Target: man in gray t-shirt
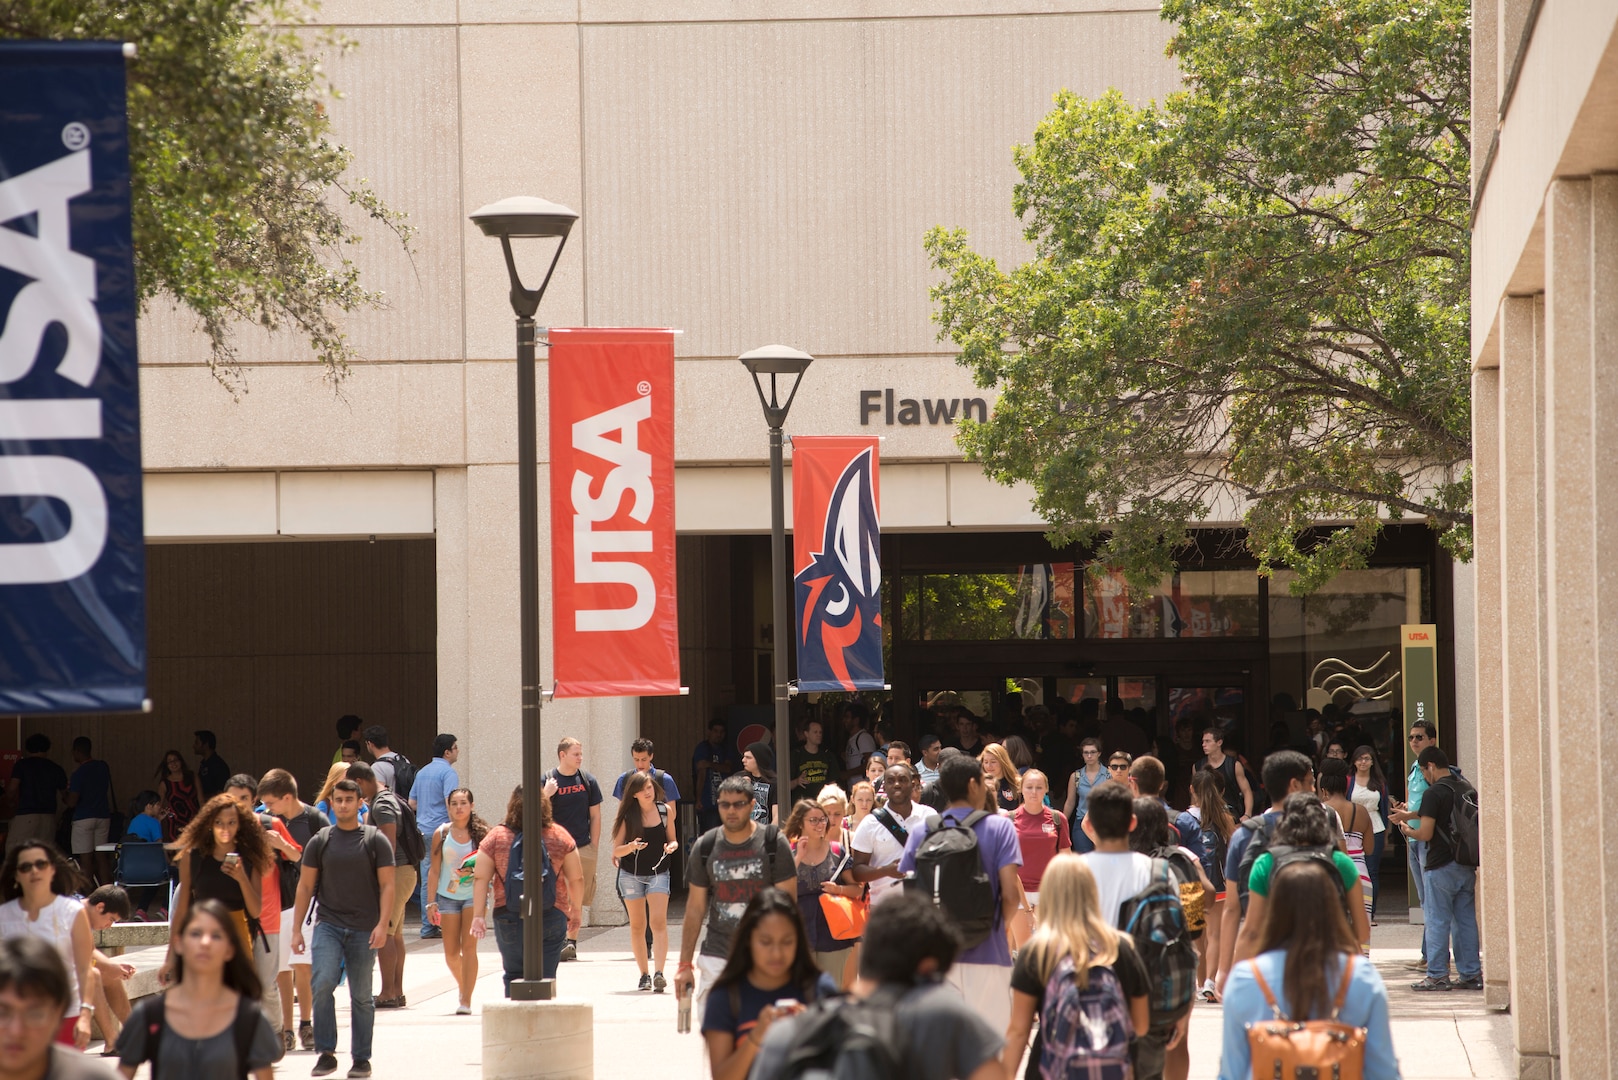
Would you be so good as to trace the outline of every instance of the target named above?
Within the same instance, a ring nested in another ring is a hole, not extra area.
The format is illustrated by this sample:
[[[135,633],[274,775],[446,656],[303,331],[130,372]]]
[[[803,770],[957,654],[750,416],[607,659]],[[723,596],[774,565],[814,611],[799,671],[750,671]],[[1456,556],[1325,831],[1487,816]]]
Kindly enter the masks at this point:
[[[345,779],[336,784],[329,801],[337,823],[316,834],[304,848],[291,943],[293,953],[311,952],[315,1047],[319,1055],[311,1076],[326,1076],[336,1071],[337,1026],[334,993],[345,967],[350,985],[353,1075],[369,1076],[375,1005],[371,987],[376,953],[387,936],[386,916],[392,904],[395,872],[393,847],[377,828],[359,823],[360,789],[354,781]],[[316,896],[320,902],[312,943],[306,946],[302,926]]]
[[[687,873],[688,892],[681,943],[681,961],[675,979],[675,991],[695,982],[694,968],[703,970],[699,996],[704,999],[712,981],[722,971],[733,931],[747,905],[756,893],[773,884],[796,897],[796,868],[790,846],[777,828],[752,821],[753,787],[748,774],[736,774],[721,783],[717,798],[722,824],[698,839]],[[705,922],[707,928],[699,957],[696,953],[696,944]],[[766,853],[766,839],[774,837],[774,848]]]

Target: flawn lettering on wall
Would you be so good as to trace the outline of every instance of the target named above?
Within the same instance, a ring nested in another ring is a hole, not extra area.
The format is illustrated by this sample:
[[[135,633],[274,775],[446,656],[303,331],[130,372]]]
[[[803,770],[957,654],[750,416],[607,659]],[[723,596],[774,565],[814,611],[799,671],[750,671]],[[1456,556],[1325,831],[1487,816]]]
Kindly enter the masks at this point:
[[[896,392],[892,387],[879,390],[860,390],[860,426],[870,426],[873,416],[880,414],[885,425],[919,426],[925,423],[931,425],[953,425],[958,418],[987,422],[988,406],[986,400],[978,397],[964,398],[896,398]]]

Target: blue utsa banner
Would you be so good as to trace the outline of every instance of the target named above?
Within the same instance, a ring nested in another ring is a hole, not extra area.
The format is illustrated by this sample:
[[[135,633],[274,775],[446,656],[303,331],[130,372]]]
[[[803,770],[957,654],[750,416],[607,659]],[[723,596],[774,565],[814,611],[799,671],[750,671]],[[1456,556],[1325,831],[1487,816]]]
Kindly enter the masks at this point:
[[[878,460],[877,437],[794,437],[792,461],[798,682],[800,691],[847,691],[883,688]]]
[[[123,45],[99,42],[0,42],[0,714],[132,710],[143,707],[147,662],[134,277]]]

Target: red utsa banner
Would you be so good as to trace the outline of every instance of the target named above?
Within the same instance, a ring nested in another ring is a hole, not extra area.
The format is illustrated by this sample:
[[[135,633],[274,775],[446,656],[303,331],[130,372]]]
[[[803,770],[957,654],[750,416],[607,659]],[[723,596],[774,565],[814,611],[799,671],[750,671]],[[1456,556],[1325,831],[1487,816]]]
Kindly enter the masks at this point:
[[[667,329],[550,329],[549,365],[554,668],[556,697],[678,694],[680,685],[676,598],[674,487],[674,335]]]
[[[793,439],[795,602],[797,621],[798,686],[802,691],[881,689],[884,685],[882,649],[878,458],[879,440],[875,437],[798,437]]]

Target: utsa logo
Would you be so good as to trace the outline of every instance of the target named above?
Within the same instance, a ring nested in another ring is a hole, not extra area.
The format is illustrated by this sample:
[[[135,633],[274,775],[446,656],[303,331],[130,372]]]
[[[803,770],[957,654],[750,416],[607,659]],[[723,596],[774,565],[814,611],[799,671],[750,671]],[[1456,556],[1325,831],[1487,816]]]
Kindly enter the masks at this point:
[[[880,688],[883,683],[881,628],[879,530],[873,487],[872,451],[866,448],[853,458],[839,476],[828,504],[822,541],[810,564],[796,575],[795,586],[799,632],[799,685],[805,689],[837,689]]]

